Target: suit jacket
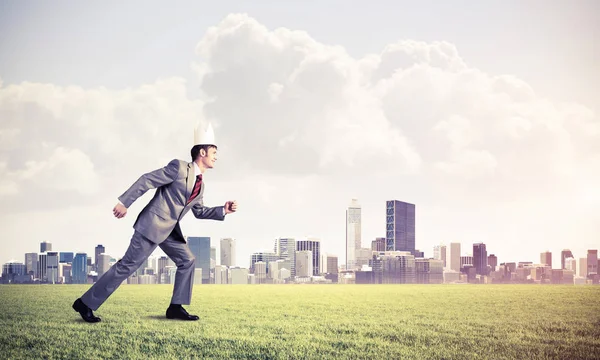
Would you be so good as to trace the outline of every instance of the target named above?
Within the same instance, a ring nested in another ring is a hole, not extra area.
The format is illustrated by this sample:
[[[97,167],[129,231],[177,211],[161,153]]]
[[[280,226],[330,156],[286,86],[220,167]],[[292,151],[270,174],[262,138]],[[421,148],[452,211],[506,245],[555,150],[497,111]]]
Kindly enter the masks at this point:
[[[203,194],[205,187],[204,179],[199,194],[186,206],[187,201],[191,194],[196,180],[193,164],[180,160],[174,159],[164,167],[142,175],[133,185],[118,198],[127,209],[138,198],[150,189],[156,188],[155,195],[139,214],[133,228],[152,241],[160,245],[171,233],[182,241],[186,242],[179,225],[179,221],[191,209],[195,217],[199,219],[205,219],[224,220],[224,206],[207,207],[203,206]]]

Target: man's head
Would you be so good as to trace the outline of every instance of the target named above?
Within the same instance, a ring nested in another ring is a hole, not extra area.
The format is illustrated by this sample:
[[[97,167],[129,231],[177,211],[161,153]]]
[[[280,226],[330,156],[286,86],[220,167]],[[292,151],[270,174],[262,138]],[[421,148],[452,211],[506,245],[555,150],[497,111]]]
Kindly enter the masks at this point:
[[[214,164],[217,159],[217,145],[196,145],[192,147],[191,152],[192,161],[196,162],[201,169],[206,169],[213,168]]]

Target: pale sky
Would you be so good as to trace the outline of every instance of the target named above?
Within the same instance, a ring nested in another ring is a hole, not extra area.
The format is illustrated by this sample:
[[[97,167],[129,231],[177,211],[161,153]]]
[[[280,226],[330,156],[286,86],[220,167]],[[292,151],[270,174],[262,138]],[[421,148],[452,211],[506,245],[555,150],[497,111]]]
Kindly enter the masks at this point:
[[[600,4],[595,1],[413,1],[366,2],[330,1],[177,2],[177,8],[162,2],[33,2],[2,1],[0,9],[0,264],[12,259],[23,261],[25,252],[38,252],[41,240],[52,242],[54,251],[92,252],[101,243],[112,257],[122,257],[130,241],[134,221],[154,192],[150,191],[131,206],[126,217],[118,220],[111,214],[117,198],[142,174],[166,165],[173,157],[189,161],[195,123],[213,123],[219,151],[217,166],[205,174],[205,205],[216,206],[236,198],[241,208],[222,222],[195,219],[190,213],[181,223],[187,236],[210,236],[215,247],[223,236],[237,239],[237,265],[248,267],[250,253],[272,248],[276,237],[320,237],[323,250],[345,260],[345,210],[354,197],[362,206],[362,243],[366,248],[374,238],[385,236],[385,201],[395,199],[416,204],[416,247],[432,257],[434,244],[461,242],[463,254],[470,253],[474,242],[484,242],[500,261],[539,261],[541,251],[553,251],[553,264],[560,264],[560,250],[570,248],[577,259],[600,247],[600,97]]]

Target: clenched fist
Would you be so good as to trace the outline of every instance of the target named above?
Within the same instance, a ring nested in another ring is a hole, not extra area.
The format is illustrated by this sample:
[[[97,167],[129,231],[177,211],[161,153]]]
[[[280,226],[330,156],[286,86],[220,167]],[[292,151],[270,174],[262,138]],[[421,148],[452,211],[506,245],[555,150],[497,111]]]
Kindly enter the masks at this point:
[[[237,201],[227,201],[224,206],[225,210],[226,215],[227,214],[235,212],[237,209]]]
[[[121,218],[125,216],[127,212],[127,209],[123,204],[119,203],[113,208],[113,213],[115,217],[120,219]]]

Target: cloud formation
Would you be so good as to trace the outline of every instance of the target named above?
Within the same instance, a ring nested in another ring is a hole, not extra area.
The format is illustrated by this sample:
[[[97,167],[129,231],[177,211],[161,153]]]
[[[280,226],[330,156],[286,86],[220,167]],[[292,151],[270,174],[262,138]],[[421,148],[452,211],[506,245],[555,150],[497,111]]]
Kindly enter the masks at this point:
[[[277,217],[277,229],[305,227],[308,232],[343,238],[343,208],[355,194],[378,199],[398,198],[399,194],[426,207],[433,218],[451,217],[473,205],[488,218],[486,228],[492,233],[506,223],[518,224],[517,234],[529,226],[522,218],[533,212],[556,228],[554,211],[561,212],[562,232],[575,228],[581,219],[585,225],[579,236],[590,240],[599,213],[600,155],[600,121],[597,114],[581,104],[552,102],[537,95],[531,86],[512,75],[490,74],[469,65],[454,45],[447,42],[398,41],[385,47],[380,53],[353,59],[342,47],[323,44],[305,32],[282,28],[271,30],[245,14],[232,14],[207,31],[196,46],[195,74],[201,79],[202,99],[190,99],[184,79],[168,78],[135,88],[121,89],[66,87],[31,82],[0,85],[0,197],[4,204],[15,204],[23,193],[75,192],[85,197],[72,197],[73,203],[117,196],[143,172],[159,167],[175,156],[187,160],[195,122],[213,121],[219,145],[219,170],[213,174],[216,181],[228,179],[230,188],[247,188],[245,207]],[[253,227],[251,220],[241,221],[254,239],[287,235]],[[316,204],[337,204],[341,207],[322,216],[304,215]],[[454,240],[443,237],[444,230],[423,232],[431,243]],[[284,209],[294,216],[270,213],[283,199],[296,206]],[[362,238],[380,236],[378,223],[363,226],[369,233]],[[585,206],[585,213],[566,213],[563,208]],[[491,217],[510,208],[500,221]],[[554,238],[551,243],[569,245],[564,239]],[[217,185],[215,200],[225,196]],[[500,237],[489,240],[501,247]],[[331,222],[340,222],[340,226],[331,228]]]

